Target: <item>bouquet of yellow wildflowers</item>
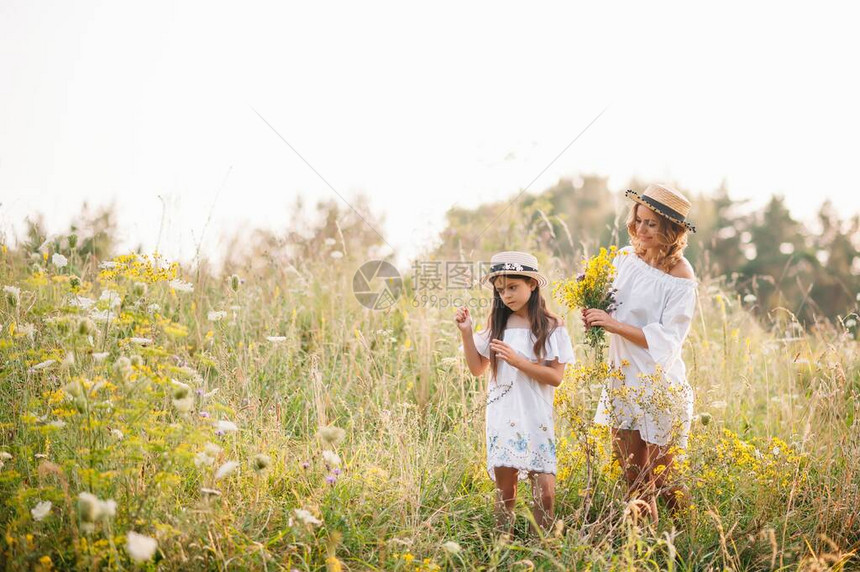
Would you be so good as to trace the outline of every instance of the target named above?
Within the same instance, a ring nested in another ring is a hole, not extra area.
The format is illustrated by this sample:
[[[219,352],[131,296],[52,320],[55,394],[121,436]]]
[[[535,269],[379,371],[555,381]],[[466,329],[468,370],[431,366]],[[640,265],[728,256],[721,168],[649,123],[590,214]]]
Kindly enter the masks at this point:
[[[559,282],[555,285],[554,294],[557,300],[572,309],[589,308],[597,308],[611,313],[616,308],[615,289],[611,288],[615,274],[615,269],[612,262],[617,253],[617,246],[612,246],[608,249],[602,247],[597,255],[583,259],[583,271],[574,278]],[[602,327],[597,326],[586,329],[586,342],[597,351],[598,358],[602,360],[602,352],[605,332]]]

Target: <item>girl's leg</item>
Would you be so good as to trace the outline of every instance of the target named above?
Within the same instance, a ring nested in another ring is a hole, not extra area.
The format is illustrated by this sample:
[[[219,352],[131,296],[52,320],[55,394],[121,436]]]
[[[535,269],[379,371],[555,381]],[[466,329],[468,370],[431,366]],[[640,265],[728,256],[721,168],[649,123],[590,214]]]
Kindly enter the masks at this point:
[[[555,478],[555,475],[548,473],[535,473],[533,472],[529,474],[532,482],[533,508],[533,514],[535,521],[544,531],[548,531],[554,521]]]
[[[650,453],[654,459],[654,470],[661,466],[665,467],[654,477],[655,488],[666,503],[671,512],[673,513],[687,506],[688,502],[688,492],[686,488],[682,483],[672,483],[672,474],[675,468],[673,455],[670,451],[670,447],[660,447],[653,445],[649,445]]]
[[[612,430],[613,450],[624,474],[628,487],[628,496],[630,500],[641,499],[647,503],[651,518],[656,522],[658,518],[651,463],[648,445],[642,438],[638,430],[613,429]]]
[[[496,486],[496,497],[494,507],[497,528],[499,531],[511,534],[513,529],[518,475],[518,470],[510,467],[494,467],[494,471]]]

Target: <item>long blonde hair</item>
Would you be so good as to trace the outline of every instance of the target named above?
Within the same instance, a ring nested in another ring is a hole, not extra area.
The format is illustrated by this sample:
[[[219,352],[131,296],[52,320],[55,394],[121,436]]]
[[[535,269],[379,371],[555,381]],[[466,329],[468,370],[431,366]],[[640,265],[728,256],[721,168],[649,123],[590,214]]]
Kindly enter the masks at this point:
[[[663,216],[657,214],[658,224],[656,240],[658,244],[658,256],[656,262],[656,266],[667,273],[683,259],[683,255],[688,243],[688,231],[686,227],[676,223]],[[638,256],[644,256],[646,252],[636,235],[636,214],[639,203],[633,202],[626,221],[626,225],[630,238],[630,242]]]

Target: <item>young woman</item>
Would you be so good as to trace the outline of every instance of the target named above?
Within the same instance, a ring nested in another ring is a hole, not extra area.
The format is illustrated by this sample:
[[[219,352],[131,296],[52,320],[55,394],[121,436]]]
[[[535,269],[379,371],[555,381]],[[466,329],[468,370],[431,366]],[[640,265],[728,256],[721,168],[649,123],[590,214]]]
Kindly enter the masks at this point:
[[[586,327],[601,326],[610,334],[609,361],[623,372],[622,379],[611,379],[603,391],[594,422],[611,427],[614,451],[624,472],[631,499],[640,499],[646,503],[652,519],[658,521],[656,495],[660,493],[672,510],[685,501],[686,490],[670,483],[674,453],[686,448],[692,414],[693,395],[687,380],[681,349],[690,327],[696,303],[697,284],[691,265],[683,256],[689,232],[696,232],[694,227],[687,219],[691,203],[676,190],[664,185],[650,185],[641,196],[630,190],[626,195],[633,200],[627,221],[631,245],[622,249],[615,260],[616,272],[615,281],[617,308],[612,314],[596,309],[583,309],[582,316]]]

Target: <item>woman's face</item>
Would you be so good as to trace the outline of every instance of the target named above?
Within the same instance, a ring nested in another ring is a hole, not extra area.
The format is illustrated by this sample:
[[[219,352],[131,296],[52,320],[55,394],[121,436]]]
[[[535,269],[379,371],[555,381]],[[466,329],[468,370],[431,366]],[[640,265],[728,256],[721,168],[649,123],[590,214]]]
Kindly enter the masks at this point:
[[[503,303],[514,312],[526,307],[530,298],[532,292],[537,285],[531,280],[527,281],[520,278],[511,278],[504,275],[500,275],[494,279],[493,286],[498,293]]]
[[[659,228],[659,216],[652,210],[640,204],[637,204],[634,219],[634,225],[637,238],[643,247],[648,248],[657,246],[657,239]]]

